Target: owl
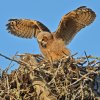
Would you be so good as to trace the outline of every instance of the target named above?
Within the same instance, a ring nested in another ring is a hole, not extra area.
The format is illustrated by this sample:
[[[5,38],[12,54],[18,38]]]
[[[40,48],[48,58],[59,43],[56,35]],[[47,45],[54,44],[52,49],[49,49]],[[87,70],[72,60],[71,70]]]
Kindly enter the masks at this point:
[[[30,39],[34,37],[35,38],[36,38],[39,45],[40,49],[42,53],[45,58],[46,59],[50,61],[56,61],[64,57],[69,56],[71,55],[70,50],[66,47],[71,41],[78,32],[83,28],[84,28],[89,25],[93,22],[96,16],[95,12],[91,9],[86,7],[87,6],[82,6],[66,14],[62,17],[57,29],[55,32],[51,32],[45,25],[40,22],[35,20],[25,19],[10,19],[7,25],[6,24],[7,28],[8,32],[9,32],[14,35],[19,37],[26,38],[30,38]]]

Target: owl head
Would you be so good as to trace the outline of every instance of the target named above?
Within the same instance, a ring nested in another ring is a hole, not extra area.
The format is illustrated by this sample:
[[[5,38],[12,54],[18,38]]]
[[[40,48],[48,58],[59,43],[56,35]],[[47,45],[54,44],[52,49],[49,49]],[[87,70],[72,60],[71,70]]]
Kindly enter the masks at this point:
[[[37,40],[40,46],[43,46],[41,47],[46,48],[48,44],[49,41],[53,39],[53,35],[49,32],[40,32],[37,36]]]

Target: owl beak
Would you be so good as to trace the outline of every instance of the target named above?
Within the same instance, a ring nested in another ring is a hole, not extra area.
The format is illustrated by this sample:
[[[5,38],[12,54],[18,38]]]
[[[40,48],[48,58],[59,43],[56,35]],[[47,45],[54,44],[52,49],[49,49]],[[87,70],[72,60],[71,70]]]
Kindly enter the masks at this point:
[[[43,40],[38,40],[38,43],[41,43],[42,41]]]
[[[44,48],[46,48],[47,42],[40,40],[38,40],[38,43]]]
[[[42,41],[41,44],[42,47],[45,48],[46,48],[47,44],[47,42]]]

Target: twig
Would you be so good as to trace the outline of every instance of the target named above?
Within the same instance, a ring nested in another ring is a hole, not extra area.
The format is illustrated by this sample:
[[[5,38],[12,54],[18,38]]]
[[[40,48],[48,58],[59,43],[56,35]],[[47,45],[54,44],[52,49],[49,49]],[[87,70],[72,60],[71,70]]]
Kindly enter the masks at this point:
[[[71,57],[72,57],[78,54],[77,51],[75,54],[71,55]]]
[[[30,67],[31,66],[27,63],[23,61],[12,58],[10,58],[0,53],[0,56],[4,57],[4,58],[15,62],[22,65]]]
[[[7,75],[6,79],[7,91],[9,95],[10,86],[9,88],[9,83],[8,79],[9,80]]]
[[[90,62],[89,61],[88,57],[86,53],[86,51],[84,51],[86,58],[88,62],[88,66]]]
[[[0,56],[4,57],[6,59],[16,62],[19,64],[21,63],[19,61],[8,57],[0,53]]]
[[[57,74],[59,70],[62,66],[62,58],[61,60],[55,73],[54,76],[48,84],[50,85],[57,75]]]
[[[8,66],[5,70],[6,74],[7,73],[9,69],[13,66],[14,66],[14,63],[11,67],[11,65],[13,61],[11,60],[10,64]],[[11,58],[14,59],[18,52],[16,52],[14,56]]]
[[[88,73],[84,75],[76,81],[71,84],[67,86],[67,88],[73,86],[74,85],[83,79],[87,76],[93,73],[97,73],[93,71],[92,71],[88,72]]]

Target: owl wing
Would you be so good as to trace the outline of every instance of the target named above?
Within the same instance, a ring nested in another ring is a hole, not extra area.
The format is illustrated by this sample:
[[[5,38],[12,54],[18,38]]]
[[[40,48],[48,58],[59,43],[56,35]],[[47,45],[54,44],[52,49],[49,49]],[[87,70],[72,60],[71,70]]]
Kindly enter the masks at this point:
[[[87,26],[93,22],[96,16],[95,12],[94,12],[89,8],[85,8],[87,7],[84,6],[80,7],[75,10],[74,10],[63,16],[58,27],[58,28],[54,34],[56,38],[60,38],[64,40],[65,44],[68,45],[68,44],[74,37],[78,31],[79,31],[86,26]]]
[[[38,21],[26,19],[10,19],[8,24],[6,25],[7,27],[8,32],[9,32],[16,36],[24,38],[28,38],[37,37],[37,34],[42,31],[45,31],[50,32],[50,30],[44,25]]]

